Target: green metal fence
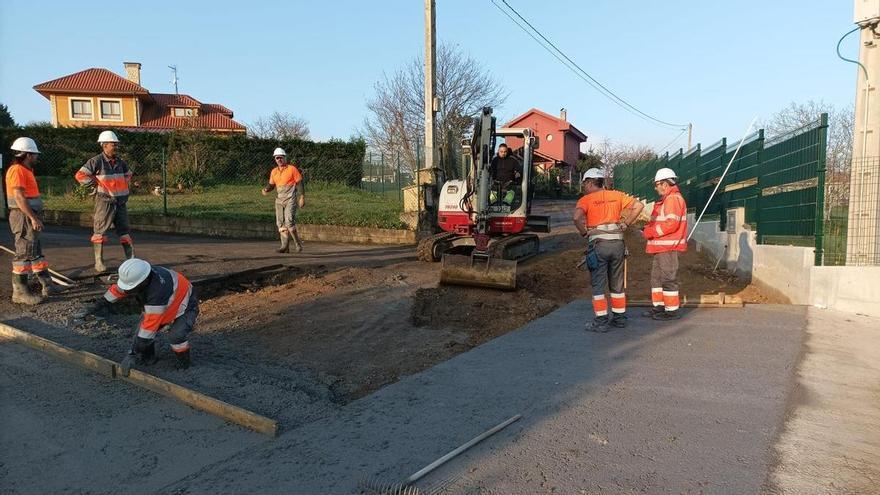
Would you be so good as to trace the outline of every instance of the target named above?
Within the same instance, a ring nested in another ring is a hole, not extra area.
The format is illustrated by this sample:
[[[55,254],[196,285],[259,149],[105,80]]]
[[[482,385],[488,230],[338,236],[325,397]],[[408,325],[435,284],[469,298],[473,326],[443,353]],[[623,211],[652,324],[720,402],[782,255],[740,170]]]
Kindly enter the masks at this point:
[[[740,142],[729,143],[725,138],[704,149],[699,145],[688,151],[682,150],[649,160],[622,164],[614,168],[614,187],[649,201],[655,199],[653,176],[659,168],[670,167],[679,175],[679,184],[690,211],[699,213],[720,181],[725,167],[731,163],[730,168],[712,201],[707,205],[705,218],[717,218],[723,231],[726,227],[726,211],[733,208],[744,207],[746,220],[756,231],[757,242],[761,244],[783,244],[815,246],[817,265],[821,264],[825,253],[823,214],[825,182],[825,163],[828,125],[827,114],[822,113],[816,121],[788,134],[766,139],[763,128],[747,137],[735,159],[730,162]]]

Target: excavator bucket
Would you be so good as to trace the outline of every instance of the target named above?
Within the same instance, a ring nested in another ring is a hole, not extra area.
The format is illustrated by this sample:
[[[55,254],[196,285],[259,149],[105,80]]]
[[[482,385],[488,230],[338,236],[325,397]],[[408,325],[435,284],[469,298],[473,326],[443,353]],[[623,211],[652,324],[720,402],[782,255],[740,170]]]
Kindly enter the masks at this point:
[[[442,260],[440,279],[441,284],[473,286],[509,290],[516,289],[517,262],[512,260],[459,255],[444,254]]]

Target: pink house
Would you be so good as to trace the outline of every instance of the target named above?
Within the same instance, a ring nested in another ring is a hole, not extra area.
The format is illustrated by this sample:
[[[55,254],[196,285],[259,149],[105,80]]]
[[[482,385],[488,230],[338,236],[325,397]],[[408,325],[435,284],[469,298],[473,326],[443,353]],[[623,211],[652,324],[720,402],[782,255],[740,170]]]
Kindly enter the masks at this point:
[[[529,127],[538,138],[539,146],[535,152],[534,159],[535,166],[543,168],[545,172],[554,167],[576,167],[580,152],[580,144],[587,141],[587,136],[567,121],[566,109],[561,110],[560,117],[556,117],[537,109],[533,108],[508,122],[504,127]],[[506,144],[515,150],[523,147],[522,138],[507,137]]]

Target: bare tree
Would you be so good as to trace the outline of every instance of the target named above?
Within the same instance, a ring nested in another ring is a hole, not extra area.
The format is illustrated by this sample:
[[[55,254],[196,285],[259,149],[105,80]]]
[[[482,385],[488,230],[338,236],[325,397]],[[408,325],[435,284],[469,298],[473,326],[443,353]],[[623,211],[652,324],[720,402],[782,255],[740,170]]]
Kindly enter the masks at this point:
[[[422,59],[417,57],[375,84],[375,95],[366,103],[369,113],[364,122],[364,134],[370,146],[379,152],[393,154],[399,152],[404,165],[414,172],[417,167],[416,142],[422,140],[424,135],[424,71]],[[470,134],[473,120],[484,106],[498,106],[504,102],[506,95],[500,83],[475,60],[456,47],[441,43],[437,51],[437,92],[441,105],[435,121],[438,148],[443,150],[446,163],[454,162],[459,146],[459,141]]]
[[[769,118],[763,125],[766,133],[770,137],[791,133],[816,121],[822,113],[828,113],[828,139],[826,153],[826,215],[830,214],[834,206],[847,204],[849,197],[849,178],[852,156],[854,116],[854,110],[852,105],[841,108],[821,101],[810,100],[805,103],[792,103]]]
[[[310,132],[308,124],[306,120],[288,113],[284,113],[275,111],[268,116],[259,118],[247,127],[249,131],[255,137],[271,139],[308,139]]]
[[[648,160],[656,157],[656,153],[653,149],[646,145],[637,145],[622,143],[616,143],[609,139],[605,138],[589,149],[588,154],[595,155],[599,160],[606,177],[611,177],[614,167],[620,164],[632,162]]]

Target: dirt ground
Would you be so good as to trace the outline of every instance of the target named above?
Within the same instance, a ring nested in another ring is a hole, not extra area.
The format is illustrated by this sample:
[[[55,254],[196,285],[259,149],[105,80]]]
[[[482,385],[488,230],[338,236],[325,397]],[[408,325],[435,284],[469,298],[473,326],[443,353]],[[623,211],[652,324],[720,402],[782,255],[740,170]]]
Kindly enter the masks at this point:
[[[276,419],[286,428],[306,423],[330,409],[368,394],[405,376],[425,369],[526,324],[575,299],[588,296],[588,273],[575,267],[582,256],[582,242],[568,222],[571,204],[545,204],[545,210],[554,216],[554,233],[542,238],[543,254],[520,264],[517,290],[512,292],[437,285],[439,265],[414,261],[414,253],[380,256],[381,248],[347,255],[360,260],[333,264],[332,249],[273,272],[272,276],[228,279],[200,286],[201,314],[196,334],[192,336],[194,368],[187,372],[174,371],[170,358],[161,361],[150,372]],[[3,320],[24,329],[117,360],[125,353],[139,315],[131,311],[78,322],[70,318],[77,308],[104,290],[99,286],[87,286],[46,304],[26,309],[8,304],[8,293],[1,294]],[[773,302],[748,284],[719,270],[713,273],[711,263],[692,250],[681,258],[681,280],[685,297],[721,291],[742,296],[749,303]],[[217,260],[197,242],[188,247],[182,242],[174,247],[190,264],[178,268],[186,274],[218,274],[206,269],[222,265],[221,274],[244,268],[229,251],[221,251],[225,261]],[[644,241],[629,237],[628,298],[649,300],[650,257],[644,254]],[[171,354],[163,337],[161,352],[166,359]],[[262,265],[278,261],[267,256]]]

